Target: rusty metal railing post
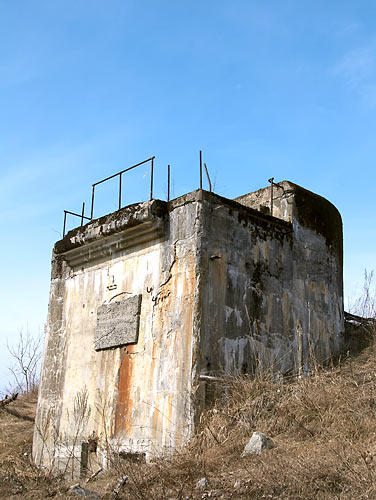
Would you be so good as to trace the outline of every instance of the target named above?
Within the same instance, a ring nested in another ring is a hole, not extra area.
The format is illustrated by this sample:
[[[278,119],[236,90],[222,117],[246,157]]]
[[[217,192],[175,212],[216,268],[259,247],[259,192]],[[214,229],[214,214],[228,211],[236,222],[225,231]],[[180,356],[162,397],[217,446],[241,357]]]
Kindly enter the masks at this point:
[[[121,208],[121,197],[122,181],[122,173],[120,173],[119,176],[119,211]]]
[[[63,230],[63,238],[65,237],[66,221],[66,217],[67,213],[65,209],[64,211],[64,215]]]
[[[200,160],[200,188],[202,191],[202,153],[201,149],[199,154]]]
[[[151,177],[150,194],[150,200],[154,199],[153,198],[153,179],[154,161],[154,157],[152,157],[151,160]]]
[[[205,162],[204,165],[204,166],[207,178],[209,185],[209,191],[212,192],[212,187],[211,182],[208,171],[206,164]]]
[[[269,179],[268,178],[268,182],[270,182],[271,193],[270,194],[270,215],[273,216],[273,191],[274,177],[273,177]]]
[[[94,198],[95,184],[93,184],[92,187],[92,192],[91,209],[91,217],[90,215],[91,220],[93,219],[94,207]]]
[[[84,201],[82,207],[81,222],[81,226],[83,226],[84,215],[85,207],[85,203]]]
[[[90,220],[92,220],[94,216],[94,206],[95,188],[96,186],[105,182],[119,175],[119,194],[118,192],[119,209],[121,208],[122,188],[122,174],[142,165],[150,161],[151,161],[151,173],[150,196],[151,200],[153,196],[153,173],[154,163],[155,156],[152,157],[147,159],[143,161],[114,174],[107,177],[93,184],[92,185],[92,196],[91,203]]]
[[[85,203],[83,203],[82,211],[81,214],[80,214],[66,210],[64,210],[64,214],[63,233],[63,237],[64,239],[66,228],[66,220],[67,214],[74,215],[72,216],[79,217],[81,220],[81,226],[83,225],[83,221],[84,219],[89,221],[91,220],[90,218],[85,216],[84,213]]]
[[[170,165],[168,165],[168,169],[167,184],[168,182],[167,189],[167,200],[169,203],[170,199]]]

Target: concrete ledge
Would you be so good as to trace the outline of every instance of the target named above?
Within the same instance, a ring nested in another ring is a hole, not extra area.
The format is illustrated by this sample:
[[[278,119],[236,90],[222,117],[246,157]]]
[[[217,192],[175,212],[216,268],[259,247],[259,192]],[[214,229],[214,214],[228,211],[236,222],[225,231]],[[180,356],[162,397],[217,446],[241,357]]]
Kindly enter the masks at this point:
[[[260,224],[267,224],[272,225],[288,233],[292,232],[292,224],[279,218],[266,214],[261,213],[260,211],[246,206],[238,201],[226,198],[217,194],[203,190],[197,190],[172,200],[168,204],[168,210],[169,212],[181,206],[197,201],[205,201],[215,205],[222,205],[238,211],[240,216],[243,220],[250,219],[259,221]]]
[[[70,267],[76,267],[81,265],[101,258],[110,256],[120,251],[133,246],[142,244],[157,238],[163,237],[165,230],[165,225],[163,221],[146,221],[146,222],[122,231],[122,232],[105,237],[99,238],[95,241],[68,251],[62,254],[64,259]]]
[[[66,236],[55,244],[54,249],[54,254],[61,254],[86,245],[102,239],[106,237],[140,225],[146,222],[150,222],[160,226],[167,214],[167,203],[160,200],[153,200],[130,205],[110,214],[94,220],[81,227],[68,232]]]
[[[70,265],[78,265],[83,262],[87,262],[96,258],[110,254],[116,249],[118,250],[135,244],[148,241],[163,234],[168,213],[179,207],[198,201],[205,201],[215,205],[222,205],[237,210],[242,220],[255,219],[261,224],[272,225],[287,233],[292,231],[292,225],[281,219],[261,213],[255,209],[247,207],[236,201],[202,190],[197,190],[172,200],[168,203],[160,200],[153,200],[130,205],[110,214],[94,220],[81,227],[72,230],[61,240],[54,245],[54,254],[63,254]],[[127,233],[106,243],[105,238],[123,232]],[[73,250],[86,247],[84,251],[73,252]],[[139,228],[139,232],[129,230]]]

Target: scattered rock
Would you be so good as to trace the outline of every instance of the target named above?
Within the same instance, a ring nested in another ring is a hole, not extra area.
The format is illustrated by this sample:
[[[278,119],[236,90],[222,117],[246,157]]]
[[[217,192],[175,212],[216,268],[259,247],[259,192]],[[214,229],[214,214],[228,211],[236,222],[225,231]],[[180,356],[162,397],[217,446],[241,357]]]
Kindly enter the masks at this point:
[[[11,493],[15,495],[20,494],[23,492],[24,488],[22,483],[18,478],[14,476],[11,476],[7,478],[9,483],[10,489],[10,493]]]
[[[249,455],[260,455],[265,449],[269,449],[274,447],[274,443],[271,439],[261,432],[255,431],[252,436],[248,443],[247,443],[241,456],[243,457]]]
[[[92,500],[99,500],[100,496],[97,492],[89,490],[86,489],[81,487],[79,483],[74,485],[71,488],[71,490],[74,494],[82,496],[85,498]]]
[[[209,484],[208,480],[204,477],[203,476],[196,484],[196,489],[206,490],[209,489]]]
[[[237,479],[234,485],[234,489],[236,489],[237,490],[241,488],[242,484],[241,480],[238,479],[238,481]]]

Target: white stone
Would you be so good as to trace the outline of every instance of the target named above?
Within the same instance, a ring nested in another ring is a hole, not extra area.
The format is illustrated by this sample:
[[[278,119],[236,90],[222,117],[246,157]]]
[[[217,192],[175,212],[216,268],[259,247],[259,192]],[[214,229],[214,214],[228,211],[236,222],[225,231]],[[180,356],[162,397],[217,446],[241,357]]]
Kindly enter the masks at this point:
[[[235,481],[234,485],[234,489],[238,490],[239,489],[241,488],[242,484],[241,479],[240,481],[239,479]]]
[[[265,449],[269,449],[274,447],[273,441],[264,434],[260,432],[255,431],[249,441],[246,445],[243,452],[241,456],[243,457],[249,455],[260,455]]]
[[[209,484],[208,480],[204,477],[203,476],[196,484],[196,489],[207,490],[209,488]]]

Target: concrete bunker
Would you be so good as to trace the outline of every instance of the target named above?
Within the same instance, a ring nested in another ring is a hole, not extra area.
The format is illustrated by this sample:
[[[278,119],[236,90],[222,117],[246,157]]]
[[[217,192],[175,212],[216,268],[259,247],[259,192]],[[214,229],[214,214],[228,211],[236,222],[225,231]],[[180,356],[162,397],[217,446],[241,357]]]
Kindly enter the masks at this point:
[[[33,456],[37,465],[64,470],[73,469],[77,472],[108,464],[109,450],[126,456],[149,457],[170,453],[186,444],[194,432],[196,420],[205,404],[211,377],[226,374],[254,374],[267,368],[281,373],[308,370],[312,361],[323,363],[342,351],[344,325],[342,270],[342,224],[340,214],[330,202],[288,181],[230,200],[201,189],[167,202],[155,199],[126,207],[71,231],[54,245],[47,330],[34,437]],[[268,213],[271,188],[274,189],[273,216]],[[78,426],[76,421],[79,411],[85,425]]]

